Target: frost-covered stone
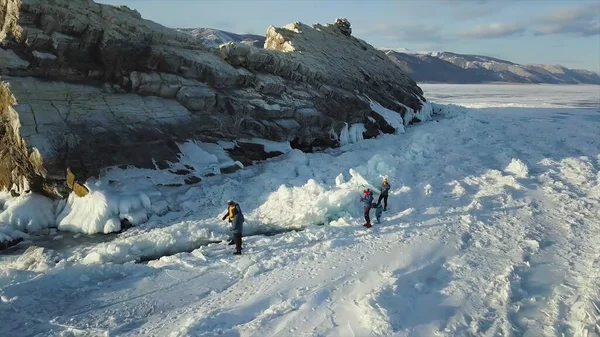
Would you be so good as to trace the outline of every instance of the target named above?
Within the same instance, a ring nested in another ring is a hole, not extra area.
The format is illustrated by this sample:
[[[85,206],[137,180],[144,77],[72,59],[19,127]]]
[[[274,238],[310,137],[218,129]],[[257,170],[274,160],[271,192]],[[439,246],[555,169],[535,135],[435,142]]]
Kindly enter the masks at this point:
[[[339,18],[335,24],[309,26],[296,22],[283,28],[269,27],[264,49],[241,43],[228,43],[215,49],[205,46],[201,40],[187,33],[170,29],[141,18],[139,13],[124,6],[116,7],[85,0],[52,0],[22,1],[16,0],[0,2],[0,132],[0,189],[31,190],[55,197],[68,166],[81,181],[96,174],[109,165],[127,165],[154,168],[156,163],[174,162],[179,152],[176,143],[192,139],[210,142],[243,138],[260,138],[278,142],[290,142],[294,147],[306,150],[339,145],[339,136],[345,125],[365,124],[366,130],[358,130],[354,138],[370,137],[393,130],[386,118],[371,123],[374,113],[366,97],[399,114],[419,110],[424,100],[421,89],[382,53],[363,41],[351,36],[350,22]],[[253,151],[232,154],[239,162],[250,163],[259,156]]]
[[[352,33],[351,26],[350,22],[345,18],[339,18],[335,20],[334,24],[341,32],[343,34],[347,36],[351,36]]]

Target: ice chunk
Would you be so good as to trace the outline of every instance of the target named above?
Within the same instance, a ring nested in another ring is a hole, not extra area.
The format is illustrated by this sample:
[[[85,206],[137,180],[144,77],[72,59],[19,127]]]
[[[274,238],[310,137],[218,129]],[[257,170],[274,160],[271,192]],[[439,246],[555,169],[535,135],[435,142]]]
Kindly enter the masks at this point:
[[[404,123],[403,119],[400,113],[386,108],[379,103],[368,98],[369,103],[372,110],[383,117],[388,124],[396,130],[396,133],[405,133]]]
[[[291,146],[289,142],[277,142],[269,140],[258,138],[251,139],[242,139],[238,141],[245,143],[259,144],[264,146],[264,151],[268,153],[277,152],[286,153],[292,150]]]
[[[111,190],[107,188],[104,189],[92,186],[90,193],[84,197],[78,197],[72,194],[69,197],[64,207],[57,217],[58,229],[63,230],[88,234],[117,232],[121,230],[121,219],[128,219],[132,225],[138,225],[147,222],[152,210],[152,204],[147,194],[140,192],[133,194],[126,194],[120,191]]]
[[[55,253],[51,250],[44,248],[32,246],[28,248],[25,252],[14,261],[9,264],[9,268],[20,270],[40,272],[46,271],[54,266],[58,260],[58,258]]]
[[[286,154],[286,155],[283,159],[287,162],[295,166],[296,165],[308,165],[309,161],[307,155],[303,152],[297,149],[295,149]]]
[[[335,183],[336,181],[336,186],[338,186],[342,185],[345,181],[344,175],[341,172],[337,177],[336,175]]]
[[[168,212],[169,208],[168,202],[164,200],[162,200],[152,204],[152,213],[153,213],[160,216],[164,215]]]
[[[121,213],[120,216],[121,219],[126,219],[132,224],[137,224],[144,223],[148,221],[148,214],[146,210],[147,209],[140,209],[136,211],[128,213]]]
[[[118,199],[100,191],[90,191],[90,193],[84,197],[78,197],[73,194],[70,195],[64,208],[57,220],[59,229],[74,232],[81,232],[86,234],[103,233],[108,221],[112,218],[118,220],[119,211],[128,211],[130,204],[126,202],[120,203]]]
[[[2,207],[0,210],[0,228],[5,228],[4,236],[17,234],[13,231],[27,232],[31,232],[54,226],[55,224],[55,202],[50,199],[40,195],[28,193],[18,197],[3,198]]]
[[[197,142],[193,141],[189,141],[178,145],[181,153],[179,160],[180,163],[192,167],[197,172],[202,174],[211,173],[218,173],[218,167],[219,161],[217,156],[208,152],[201,148]]]
[[[235,148],[235,142],[229,141],[219,141],[216,143],[224,149],[227,150],[231,150]]]
[[[445,116],[446,117],[453,117],[465,114],[469,110],[463,106],[451,104],[444,105],[435,103],[430,103],[432,108],[432,113],[440,114]]]
[[[361,123],[356,123],[349,127],[347,123],[346,123],[340,134],[339,139],[340,145],[346,145],[356,143],[364,139],[363,135],[366,130],[365,126]]]
[[[179,161],[178,165],[182,166],[191,167],[198,173],[201,175],[210,174],[220,174],[220,168],[234,165],[234,161],[230,158],[225,149],[230,149],[235,147],[235,143],[231,142],[207,143],[196,141],[190,141],[178,145],[181,153],[179,157]]]
[[[121,224],[118,218],[113,217],[109,219],[108,219],[104,226],[102,233],[106,234],[114,232],[117,232],[121,230]]]
[[[400,102],[396,101],[397,104],[400,105],[406,109],[406,113],[405,111],[403,122],[405,127],[406,126],[410,124],[409,123],[413,120],[416,115],[415,111],[411,108]]]
[[[518,159],[513,158],[509,164],[504,170],[505,172],[510,173],[519,178],[526,178],[528,175],[528,166],[520,160]]]
[[[421,101],[422,107],[416,114],[416,117],[421,121],[426,121],[431,120],[433,112],[433,108],[431,103],[427,101]]]

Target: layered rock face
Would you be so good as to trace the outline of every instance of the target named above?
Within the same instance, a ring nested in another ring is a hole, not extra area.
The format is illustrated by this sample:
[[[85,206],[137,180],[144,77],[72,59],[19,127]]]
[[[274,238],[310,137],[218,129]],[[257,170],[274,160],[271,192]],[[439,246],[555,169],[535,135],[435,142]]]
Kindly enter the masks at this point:
[[[350,24],[342,19],[331,25],[309,27],[297,22],[282,28],[269,27],[264,50],[246,44],[230,43],[216,49],[208,48],[191,35],[173,30],[141,18],[138,12],[122,7],[102,5],[86,0],[0,0],[0,177],[0,189],[31,190],[57,196],[56,185],[63,181],[67,166],[81,179],[96,175],[104,168],[113,165],[131,165],[141,167],[159,167],[177,159],[177,143],[190,139],[212,142],[245,138],[261,138],[277,141],[290,141],[294,146],[305,150],[315,146],[337,146],[337,136],[346,124],[365,123],[368,136],[375,136],[381,131],[390,132],[390,126],[372,111],[366,96],[390,109],[404,113],[407,107],[419,111],[423,99],[421,89],[383,54],[364,42],[351,36]],[[239,154],[241,149],[230,150]]]

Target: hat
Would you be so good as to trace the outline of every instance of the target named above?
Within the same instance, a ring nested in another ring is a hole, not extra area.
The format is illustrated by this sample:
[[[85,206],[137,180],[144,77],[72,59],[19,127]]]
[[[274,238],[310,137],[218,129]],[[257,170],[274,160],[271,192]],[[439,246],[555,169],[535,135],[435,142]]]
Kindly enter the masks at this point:
[[[232,200],[228,200],[227,204],[230,205],[234,204],[234,201]]]
[[[385,176],[383,179],[383,182],[387,182],[388,180],[387,176],[386,178]]]

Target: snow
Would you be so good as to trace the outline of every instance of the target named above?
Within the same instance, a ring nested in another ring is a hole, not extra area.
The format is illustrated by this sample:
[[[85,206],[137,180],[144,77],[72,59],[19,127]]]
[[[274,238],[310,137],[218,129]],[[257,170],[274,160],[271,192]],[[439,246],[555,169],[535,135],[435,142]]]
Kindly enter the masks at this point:
[[[103,175],[101,179],[88,181],[86,185],[91,192],[83,198],[72,194],[65,200],[57,202],[38,195],[28,194],[13,199],[5,192],[0,193],[0,242],[9,241],[19,238],[28,238],[28,234],[52,227],[56,227],[60,230],[91,235],[98,233],[106,234],[121,231],[121,222],[126,219],[133,227],[146,223],[154,216],[165,216],[172,207],[164,194],[157,189],[157,185],[174,185],[183,183],[184,177],[160,170],[110,168]],[[180,151],[180,160],[170,166],[174,170],[191,168],[197,174],[220,174],[220,168],[233,165],[244,166],[240,163],[234,161],[225,153],[225,148],[233,148],[236,144],[229,142],[222,142],[218,144],[190,141],[179,145]],[[271,148],[284,149],[286,144],[267,143]]]
[[[518,159],[513,158],[506,168],[504,170],[505,172],[514,174],[516,177],[521,178],[527,178],[528,174],[528,169],[527,165],[520,160]]]
[[[152,205],[148,196],[142,192],[128,194],[118,193],[109,189],[102,189],[94,190],[98,186],[94,186],[88,195],[81,197],[71,194],[57,217],[58,229],[65,231],[78,232],[86,234],[102,233],[106,234],[119,231],[121,230],[121,220],[126,219],[133,225],[138,225],[148,221],[149,214],[152,210]]]
[[[103,241],[64,247],[55,242],[38,242],[44,247],[0,256],[0,335],[304,336],[595,336],[599,335],[600,275],[598,246],[600,226],[600,165],[599,106],[584,108],[596,98],[576,93],[562,95],[563,106],[528,108],[500,107],[473,109],[444,104],[472,94],[466,87],[455,86],[452,96],[431,105],[432,121],[407,128],[404,134],[383,136],[308,155],[297,150],[231,174],[208,177],[199,185],[165,188],[155,186],[178,178],[163,170],[113,169],[101,178],[101,182],[120,178],[110,193],[128,192],[132,198],[143,191],[154,208],[159,202],[168,211],[160,216],[153,214],[146,223]],[[380,224],[365,230],[358,198],[364,187],[377,188],[384,176],[391,182],[390,205]],[[222,241],[230,236],[228,224],[221,220],[227,199],[239,201],[246,218],[243,256],[232,256],[232,247]],[[540,86],[533,97],[550,96],[563,89]],[[143,200],[123,203],[123,212],[145,207]],[[92,191],[109,191],[104,184],[91,184]],[[530,99],[514,99],[513,104],[535,104]],[[505,104],[492,97],[487,106]],[[486,103],[485,96],[469,100]]]
[[[179,162],[183,164],[187,164],[193,167],[196,171],[206,173],[217,173],[218,166],[219,160],[216,154],[210,153],[201,147],[199,143],[194,141],[190,141],[179,145],[179,149],[181,153]]]
[[[283,153],[287,153],[292,150],[291,146],[289,142],[277,142],[269,140],[257,138],[251,139],[240,139],[238,142],[255,144],[259,144],[264,146],[264,151],[268,153],[279,152]]]
[[[36,51],[33,51],[32,53],[35,58],[46,60],[55,60],[57,57],[54,55],[53,54]]]
[[[356,202],[356,195],[367,185],[366,179],[353,169],[348,172],[351,177],[347,182],[342,182],[341,178],[336,181],[336,186],[330,186],[320,183],[313,179],[309,179],[304,185],[290,187],[282,185],[274,192],[270,194],[263,204],[249,214],[249,218],[266,226],[279,226],[289,228],[300,228],[312,225],[324,224],[329,225],[345,216],[352,215],[357,216],[359,207]],[[283,208],[287,212],[281,212]]]
[[[469,108],[578,108],[594,108],[600,106],[600,85],[555,85],[547,84],[525,85],[489,84],[481,85],[467,84],[461,85],[439,84],[419,84],[430,101],[447,104],[457,104]],[[458,90],[461,95],[455,95]]]
[[[364,124],[360,123],[353,124],[349,127],[346,122],[344,128],[342,129],[338,138],[341,146],[356,143],[363,140],[363,135],[366,130]]]
[[[432,102],[427,101],[423,102],[421,100],[422,108],[416,113],[416,117],[421,121],[428,121],[432,119],[433,111],[433,107],[431,103]]]
[[[9,264],[7,268],[18,270],[38,272],[44,272],[54,267],[55,267],[57,261],[55,253],[46,249],[39,247],[29,247],[23,254]]]
[[[383,117],[389,125],[395,129],[397,133],[403,133],[405,129],[404,128],[404,122],[402,118],[400,113],[386,108],[379,103],[370,99],[368,99],[371,109],[375,112]]]
[[[218,141],[217,144],[222,147],[222,148],[226,150],[230,150],[234,149],[236,145],[235,142],[231,141],[232,142],[224,141]]]
[[[220,168],[236,165],[243,167],[241,163],[233,161],[229,156],[225,150],[234,148],[236,143],[230,142],[206,143],[198,141],[189,141],[182,144],[178,144],[180,151],[179,162],[172,166],[172,168],[179,168],[181,169],[191,167],[198,175],[216,174],[220,174]]]
[[[38,230],[49,227],[54,224],[55,212],[55,207],[53,201],[40,195],[32,194],[28,193],[18,197],[10,198],[4,193],[4,197],[0,196],[0,235],[6,239],[7,237],[11,238],[24,237],[24,233]]]

